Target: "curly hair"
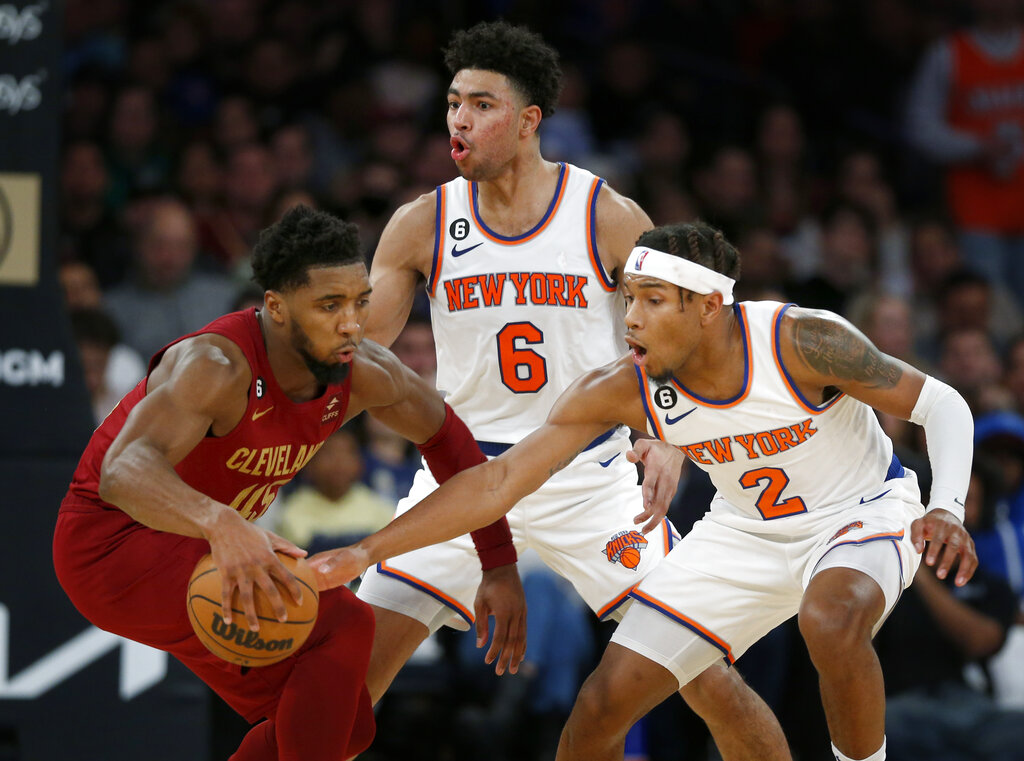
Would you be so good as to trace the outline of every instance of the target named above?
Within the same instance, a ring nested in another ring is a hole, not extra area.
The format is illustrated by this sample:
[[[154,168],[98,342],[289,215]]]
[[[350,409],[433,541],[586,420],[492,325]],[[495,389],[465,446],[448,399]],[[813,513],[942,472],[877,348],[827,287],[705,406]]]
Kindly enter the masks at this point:
[[[656,249],[700,264],[735,280],[739,280],[741,267],[739,252],[725,237],[720,230],[700,220],[692,222],[672,224],[657,227],[642,234],[637,241],[637,245]]]
[[[468,29],[455,33],[444,51],[445,63],[452,75],[464,69],[474,69],[498,72],[507,77],[516,91],[524,98],[528,105],[538,105],[544,118],[553,115],[562,87],[562,77],[558,53],[538,34],[523,26],[514,26],[503,21],[479,23]]]
[[[252,253],[253,280],[264,290],[286,291],[309,284],[308,270],[315,267],[340,266],[365,262],[361,249],[356,226],[326,212],[299,205],[289,211],[276,223],[262,231]]]

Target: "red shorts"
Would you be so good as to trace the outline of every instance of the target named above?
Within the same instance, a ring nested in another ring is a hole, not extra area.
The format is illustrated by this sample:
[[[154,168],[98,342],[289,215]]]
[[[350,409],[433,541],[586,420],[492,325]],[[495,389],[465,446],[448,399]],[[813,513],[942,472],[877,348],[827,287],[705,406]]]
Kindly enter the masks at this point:
[[[59,581],[76,608],[97,627],[165,651],[179,659],[250,723],[274,716],[279,698],[299,656],[324,638],[325,620],[333,621],[332,634],[339,636],[338,622],[353,628],[352,636],[362,643],[373,637],[372,611],[344,586],[320,593],[318,622],[302,647],[292,656],[276,664],[245,670],[210,653],[194,634],[186,609],[186,588],[197,560],[210,551],[208,541],[159,531],[141,525],[120,510],[101,507],[69,494],[62,504],[55,531],[53,547],[54,564]],[[368,658],[368,646],[351,648],[353,658]],[[361,669],[365,679],[366,664],[352,664]]]

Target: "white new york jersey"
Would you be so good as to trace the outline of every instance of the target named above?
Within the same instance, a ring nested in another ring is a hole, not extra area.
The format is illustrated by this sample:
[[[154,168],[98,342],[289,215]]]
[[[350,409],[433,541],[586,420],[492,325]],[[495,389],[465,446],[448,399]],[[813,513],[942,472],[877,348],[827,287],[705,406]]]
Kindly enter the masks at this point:
[[[721,401],[702,399],[674,379],[662,385],[654,382],[638,367],[650,434],[679,447],[689,458],[708,473],[717,491],[711,507],[711,518],[758,533],[784,533],[787,517],[816,512],[820,515],[879,498],[886,492],[885,480],[905,474],[871,407],[842,393],[820,406],[802,397],[783,365],[777,340],[781,317],[790,306],[772,302],[745,302],[734,307],[745,340],[745,376],[743,388],[735,398]]]
[[[542,424],[559,394],[581,374],[614,360],[625,352],[622,299],[598,258],[594,225],[596,204],[603,181],[585,170],[561,163],[556,191],[544,216],[533,229],[517,237],[502,236],[489,229],[478,214],[476,184],[459,177],[437,189],[436,234],[431,275],[427,284],[437,356],[437,386],[478,440],[514,444]]]

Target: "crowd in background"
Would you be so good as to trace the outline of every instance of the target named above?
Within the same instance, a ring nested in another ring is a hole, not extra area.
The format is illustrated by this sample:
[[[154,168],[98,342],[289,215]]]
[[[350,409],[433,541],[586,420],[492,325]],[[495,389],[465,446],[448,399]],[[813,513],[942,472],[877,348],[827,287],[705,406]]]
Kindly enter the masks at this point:
[[[1024,11],[1019,0],[546,0],[339,0],[328,3],[311,0],[66,0],[63,139],[60,161],[59,275],[98,421],[141,378],[151,353],[227,311],[263,302],[248,280],[248,255],[259,232],[299,202],[329,210],[358,225],[368,259],[395,208],[455,176],[443,110],[448,79],[439,53],[453,30],[498,17],[530,25],[561,51],[565,86],[556,112],[541,123],[542,154],[589,168],[642,206],[657,225],[700,217],[722,228],[742,253],[739,298],[785,300],[842,313],[885,351],[949,382],[968,400],[976,416],[976,464],[967,517],[982,563],[971,594],[921,573],[877,641],[890,693],[890,731],[937,736],[927,727],[956,725],[940,741],[947,752],[965,737],[965,758],[999,758],[999,741],[1024,748],[1024,649],[1020,609],[1024,576],[1024,200],[1003,230],[977,221],[947,196],[945,186],[963,166],[982,167],[999,187],[1024,184],[1024,120],[981,145],[961,140],[941,121],[951,34],[972,27],[992,50],[1019,44]],[[531,667],[522,678],[491,680],[469,640],[447,633],[431,638],[382,704],[379,740],[367,757],[460,759],[547,757],[577,688],[608,636],[555,579],[538,572],[529,583]],[[419,464],[407,444],[369,420],[356,419],[330,443],[266,516],[282,534],[315,550],[347,541],[385,524]],[[828,746],[822,718],[804,714],[816,684],[798,638],[782,628],[738,664],[778,713],[800,759],[818,759]],[[678,700],[649,716],[637,759],[706,759],[707,736]],[[394,349],[402,360],[428,378],[436,369],[424,295]],[[710,485],[696,468],[686,468],[671,516],[684,533],[706,507]],[[904,421],[883,419],[902,461],[919,471],[927,495],[928,465],[920,429]],[[980,757],[978,726],[996,749]],[[997,202],[974,193],[982,212]]]

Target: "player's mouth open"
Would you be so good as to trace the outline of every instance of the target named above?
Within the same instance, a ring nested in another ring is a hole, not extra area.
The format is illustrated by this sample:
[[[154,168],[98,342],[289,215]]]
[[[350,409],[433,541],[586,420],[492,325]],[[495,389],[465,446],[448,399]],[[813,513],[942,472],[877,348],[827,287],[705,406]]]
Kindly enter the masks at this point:
[[[340,362],[344,363],[351,362],[355,354],[356,350],[354,346],[346,346],[336,351],[335,356]]]
[[[470,149],[467,143],[459,136],[452,136],[450,142],[452,148],[451,155],[454,160],[459,161],[463,160],[468,154]]]
[[[645,364],[647,352],[647,349],[633,340],[627,338],[626,341],[630,349],[632,358],[635,364],[641,366]]]

